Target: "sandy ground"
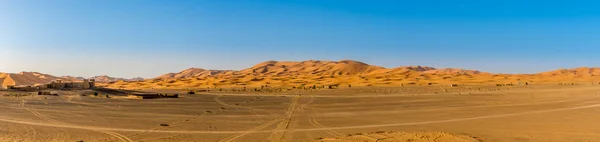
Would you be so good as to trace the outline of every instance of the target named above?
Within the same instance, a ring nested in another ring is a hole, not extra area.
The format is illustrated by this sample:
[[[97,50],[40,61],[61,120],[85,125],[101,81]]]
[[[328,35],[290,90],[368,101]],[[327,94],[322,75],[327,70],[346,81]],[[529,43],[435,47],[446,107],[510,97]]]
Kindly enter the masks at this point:
[[[185,95],[176,99],[160,99],[146,100],[115,98],[111,99],[73,95],[51,96],[0,96],[0,141],[47,142],[80,141],[142,141],[146,142],[161,141],[314,141],[560,141],[600,141],[600,85],[581,85],[579,86],[537,86],[497,88],[493,87],[471,88],[462,90],[445,92],[420,91],[429,88],[397,88],[400,92],[368,88],[323,92],[304,92],[279,95],[267,94],[252,94],[208,93],[192,95]],[[0,94],[12,94],[7,92],[0,92]]]

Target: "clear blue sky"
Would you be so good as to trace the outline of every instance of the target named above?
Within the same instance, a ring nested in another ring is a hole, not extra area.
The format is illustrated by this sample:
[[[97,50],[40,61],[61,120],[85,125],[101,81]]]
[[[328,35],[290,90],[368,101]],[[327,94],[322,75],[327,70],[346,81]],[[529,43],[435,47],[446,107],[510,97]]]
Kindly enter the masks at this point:
[[[350,59],[387,67],[410,65],[465,68],[500,73],[532,73],[562,68],[570,68],[584,66],[600,66],[600,3],[595,1],[515,0],[455,0],[404,0],[387,1],[377,0],[301,0],[141,0],[1,0],[0,6],[0,72],[38,71],[55,75],[71,75],[87,77],[104,74],[120,77],[152,77],[169,72],[175,72],[192,67],[212,69],[242,69],[266,60],[335,60]]]

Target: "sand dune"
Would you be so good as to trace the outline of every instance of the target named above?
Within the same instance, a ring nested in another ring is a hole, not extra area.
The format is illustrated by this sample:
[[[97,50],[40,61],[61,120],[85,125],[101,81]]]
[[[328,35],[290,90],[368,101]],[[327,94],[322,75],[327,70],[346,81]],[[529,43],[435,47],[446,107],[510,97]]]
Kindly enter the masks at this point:
[[[386,68],[367,64],[362,62],[349,60],[335,61],[325,61],[309,60],[300,62],[290,61],[268,61],[257,64],[249,68],[237,71],[225,70],[208,70],[196,68],[187,69],[178,73],[171,73],[160,76],[154,79],[137,82],[129,82],[123,81],[104,85],[114,88],[206,88],[259,87],[265,85],[272,86],[295,87],[305,85],[311,86],[314,85],[321,86],[326,85],[357,86],[391,86],[414,85],[451,84],[505,84],[560,83],[558,82],[571,83],[575,82],[584,83],[590,83],[600,79],[600,68],[588,68],[564,69],[534,74],[497,74],[473,70],[453,68],[438,68],[423,66],[406,66],[394,68]]]
[[[78,80],[82,80],[86,78],[83,77],[69,76],[62,76],[59,78],[67,80],[73,80],[71,81]]]
[[[99,82],[105,82],[101,85],[113,88],[171,88],[175,89],[196,88],[223,88],[242,87],[279,86],[283,87],[314,86],[339,85],[343,87],[352,86],[392,86],[415,85],[480,84],[508,84],[579,83],[592,83],[600,81],[600,68],[592,68],[584,67],[572,69],[562,69],[534,74],[498,74],[479,71],[455,68],[438,68],[423,66],[405,66],[393,68],[386,68],[352,60],[332,61],[325,61],[310,60],[306,61],[267,61],[239,71],[227,70],[211,70],[196,68],[187,69],[177,73],[170,73],[159,76],[153,79],[144,80],[140,78],[132,79],[126,79],[103,76],[93,77]],[[55,79],[72,80],[81,80],[81,77],[59,77],[33,72],[24,72],[16,74],[1,74],[0,81],[3,86],[10,85],[30,85],[46,83]]]
[[[546,72],[539,73],[539,75],[546,76],[578,76],[583,77],[600,76],[600,68],[596,68],[580,67],[581,68],[567,69],[562,69]]]
[[[19,73],[1,73],[0,76],[0,83],[1,87],[5,88],[6,86],[13,85],[17,86],[22,85],[27,85],[44,84],[60,78],[52,76],[51,75],[43,74],[35,72],[21,72]]]
[[[197,68],[191,68],[182,71],[178,73],[171,73],[165,74],[155,78],[156,79],[176,79],[180,78],[199,77],[205,77],[214,75],[226,72],[229,72],[225,70],[208,70]]]
[[[369,65],[361,62],[356,61],[346,60],[336,62],[332,61],[312,61],[295,62],[291,62],[287,61],[285,62],[269,61],[258,64],[250,68],[239,71],[239,74],[260,75],[297,75],[301,74],[324,75],[352,75],[363,74],[378,70],[386,69],[382,67]]]
[[[35,72],[21,72],[19,73],[0,73],[0,84],[1,88],[5,88],[8,86],[34,85],[41,84],[46,84],[51,82],[55,80],[72,81],[80,81],[84,79],[83,77],[65,76],[58,77],[46,74]],[[142,78],[136,78],[128,79],[118,78],[107,76],[96,76],[89,79],[96,79],[96,81],[101,83],[105,83],[123,80],[126,81],[138,81],[145,80]]]
[[[110,82],[123,81],[141,81],[145,79],[137,77],[135,78],[128,79],[122,78],[112,77],[105,75],[101,75],[103,76],[95,76],[88,79],[93,79],[97,82],[106,83]],[[78,79],[81,80],[83,79]]]

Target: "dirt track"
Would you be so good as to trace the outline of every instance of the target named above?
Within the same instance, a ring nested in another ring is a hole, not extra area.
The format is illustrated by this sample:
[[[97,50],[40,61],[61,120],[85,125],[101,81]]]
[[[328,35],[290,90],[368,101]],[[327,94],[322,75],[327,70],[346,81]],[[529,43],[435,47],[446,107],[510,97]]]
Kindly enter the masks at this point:
[[[177,99],[136,100],[124,99],[108,99],[73,96],[44,97],[40,96],[10,97],[0,97],[0,107],[3,111],[0,117],[0,141],[152,141],[312,141],[320,138],[343,137],[349,134],[383,131],[418,132],[444,132],[471,136],[484,141],[591,141],[600,140],[600,124],[597,120],[600,110],[600,86],[575,86],[557,89],[553,86],[542,86],[507,89],[500,91],[464,92],[460,94],[456,93],[425,94],[403,93],[382,95],[373,93],[349,94],[342,93],[289,95],[276,96],[244,94],[187,95]],[[169,126],[158,126],[161,124],[169,124]]]

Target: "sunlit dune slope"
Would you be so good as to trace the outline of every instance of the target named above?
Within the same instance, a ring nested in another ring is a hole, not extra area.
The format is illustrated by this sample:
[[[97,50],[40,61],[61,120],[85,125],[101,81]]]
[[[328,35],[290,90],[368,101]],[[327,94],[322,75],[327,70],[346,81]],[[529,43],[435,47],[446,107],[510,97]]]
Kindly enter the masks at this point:
[[[126,79],[103,76],[93,77],[100,85],[113,88],[139,89],[148,88],[169,88],[174,89],[197,88],[210,88],[257,87],[265,86],[280,87],[321,86],[338,85],[342,87],[357,86],[389,86],[422,85],[475,84],[526,84],[561,83],[597,83],[600,79],[600,68],[593,68],[585,67],[570,69],[562,69],[534,74],[497,74],[472,70],[453,68],[437,68],[422,66],[405,66],[393,68],[386,68],[367,64],[362,62],[349,60],[335,61],[324,61],[311,60],[307,61],[267,61],[239,71],[229,70],[211,70],[196,68],[187,69],[180,72],[165,74],[152,79],[144,80],[140,78]],[[14,74],[6,73],[0,73],[0,82],[3,88],[9,85],[31,85],[48,83],[54,80],[80,80],[84,78],[66,76],[60,77],[34,72],[23,72]]]
[[[27,85],[44,84],[60,78],[49,75],[36,72],[21,72],[19,73],[0,73],[0,84],[3,88],[4,87],[12,85],[15,86],[23,85]]]
[[[46,74],[35,72],[22,72],[18,73],[0,73],[0,87],[5,88],[8,86],[26,86],[31,85],[46,84],[56,80],[69,81],[81,81],[86,78],[80,77],[68,76],[64,76],[58,77]],[[129,79],[117,78],[106,76],[96,76],[89,79],[94,79],[100,83],[105,83],[117,81],[121,80],[132,81],[137,81],[144,80],[141,78],[135,78]]]
[[[282,86],[288,87],[309,86],[317,85],[316,86],[339,85],[342,87],[355,86],[392,86],[415,85],[456,84],[518,84],[553,83],[562,82],[566,83],[575,82],[591,82],[600,81],[600,69],[583,67],[574,69],[564,69],[534,74],[497,74],[478,71],[454,68],[437,68],[422,66],[407,66],[392,68],[386,68],[367,64],[362,62],[349,60],[335,61],[324,61],[310,60],[297,62],[293,61],[268,61],[257,64],[249,68],[237,71],[227,70],[210,70],[195,68],[188,69],[177,73],[171,73],[160,76],[156,78],[143,81],[133,82],[122,81],[106,84],[107,87],[118,88],[178,88],[182,89],[187,88],[220,88],[243,87],[258,87],[266,85],[275,87]]]

